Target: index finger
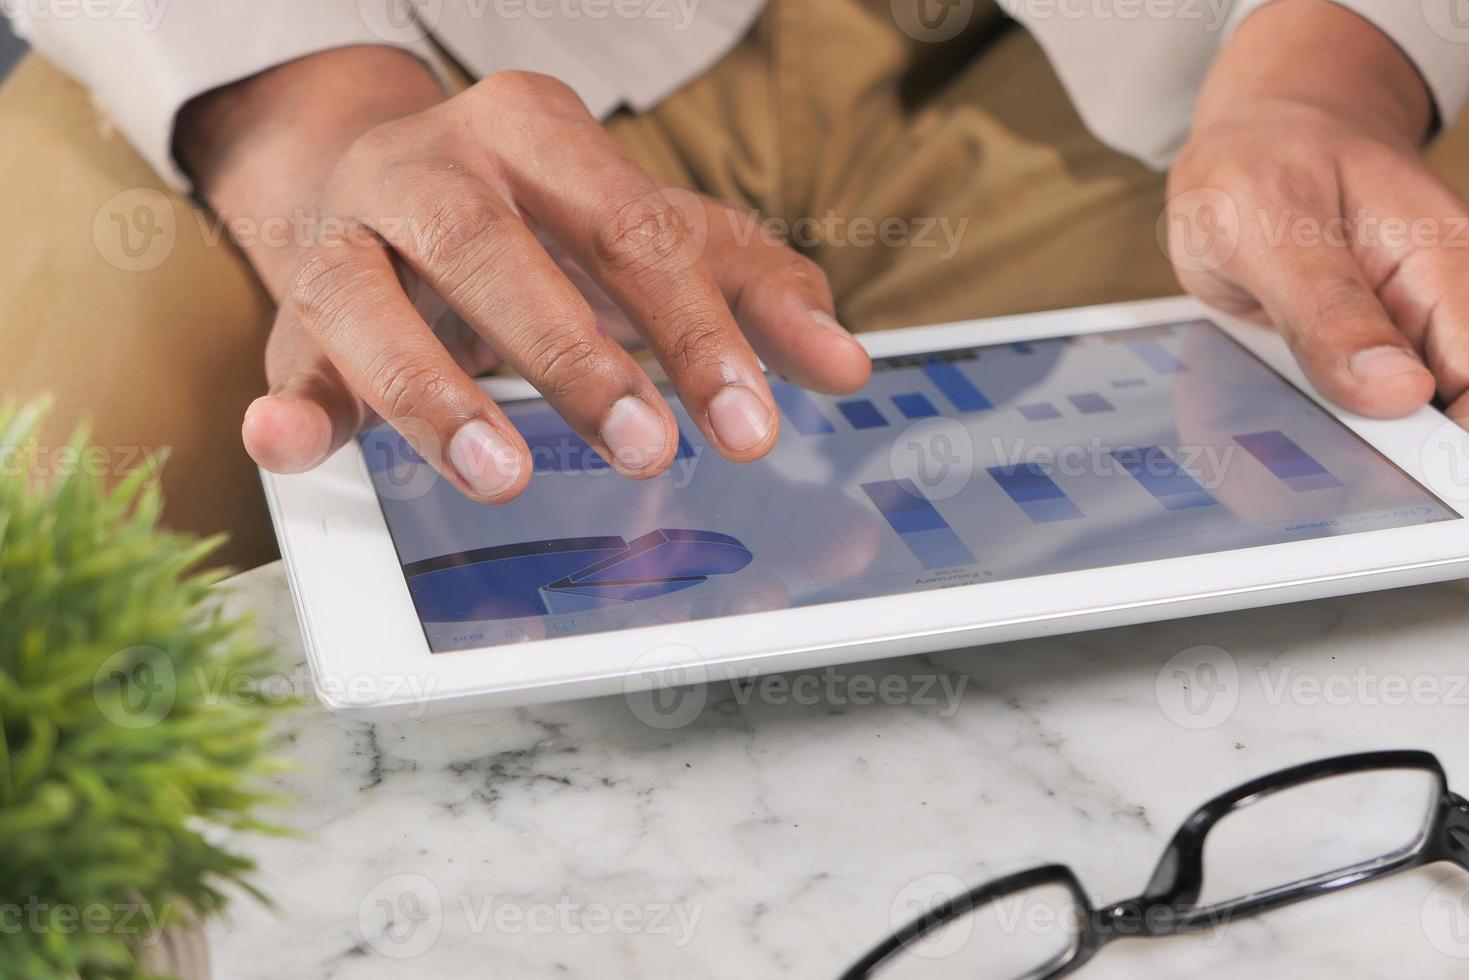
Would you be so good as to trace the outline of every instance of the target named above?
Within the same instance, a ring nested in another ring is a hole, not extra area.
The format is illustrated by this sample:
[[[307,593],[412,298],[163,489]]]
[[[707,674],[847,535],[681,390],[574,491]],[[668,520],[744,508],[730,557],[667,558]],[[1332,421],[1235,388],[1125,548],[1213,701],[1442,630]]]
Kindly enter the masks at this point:
[[[674,205],[654,180],[626,158],[570,91],[549,86],[535,118],[500,112],[495,124],[513,128],[516,139],[499,140],[496,145],[514,200],[567,250],[626,312],[668,374],[686,410],[721,454],[738,461],[749,461],[767,453],[778,437],[779,415],[759,362],[734,318],[689,226],[691,217]],[[571,101],[561,112],[541,110]]]
[[[297,272],[283,302],[276,329],[304,329],[352,391],[398,431],[415,451],[464,493],[486,502],[502,502],[520,494],[530,479],[529,451],[522,437],[488,395],[463,372],[421,318],[403,292],[382,244],[345,240],[315,245]],[[289,384],[282,377],[272,383]]]

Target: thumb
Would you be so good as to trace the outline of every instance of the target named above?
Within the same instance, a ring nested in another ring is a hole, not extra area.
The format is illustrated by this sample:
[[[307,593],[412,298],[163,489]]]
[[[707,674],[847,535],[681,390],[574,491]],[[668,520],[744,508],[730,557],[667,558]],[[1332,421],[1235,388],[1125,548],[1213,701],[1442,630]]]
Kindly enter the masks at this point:
[[[1251,294],[1283,335],[1314,386],[1329,399],[1352,412],[1375,417],[1393,417],[1408,414],[1427,404],[1434,394],[1436,382],[1410,342],[1396,326],[1366,278],[1349,246],[1320,239],[1310,244],[1243,242],[1233,272],[1240,286]],[[1332,226],[1322,219],[1318,227]]]
[[[266,348],[266,371],[271,390],[248,406],[242,425],[242,438],[247,452],[263,469],[278,473],[297,473],[312,469],[352,437],[361,425],[365,413],[361,402],[290,314],[283,309]]]

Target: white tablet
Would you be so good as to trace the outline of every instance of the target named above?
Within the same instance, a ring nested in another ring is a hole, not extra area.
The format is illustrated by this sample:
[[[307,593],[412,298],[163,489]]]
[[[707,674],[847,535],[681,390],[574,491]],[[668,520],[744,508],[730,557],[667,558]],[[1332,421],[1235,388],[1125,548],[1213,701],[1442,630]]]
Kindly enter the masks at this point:
[[[390,427],[372,428],[309,474],[264,477],[320,697],[334,709],[417,709],[559,699],[788,670],[1418,583],[1469,574],[1469,436],[1428,408],[1404,420],[1372,421],[1342,413],[1313,394],[1279,337],[1183,298],[890,331],[860,337],[876,362],[870,384],[850,397],[821,396],[772,380],[783,418],[780,442],[764,461],[735,465],[714,452],[679,407],[683,443],[669,472],[643,483],[620,478],[520,380],[484,381],[532,447],[536,475],[520,499],[495,507],[470,502],[418,458]]]

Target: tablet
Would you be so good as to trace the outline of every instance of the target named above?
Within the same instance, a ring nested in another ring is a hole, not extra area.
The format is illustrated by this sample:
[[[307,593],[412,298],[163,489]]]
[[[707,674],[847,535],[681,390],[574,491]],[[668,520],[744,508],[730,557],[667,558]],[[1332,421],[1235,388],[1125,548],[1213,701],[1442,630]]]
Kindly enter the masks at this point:
[[[312,473],[263,476],[321,700],[335,709],[400,710],[559,699],[731,678],[1417,583],[1469,574],[1469,438],[1436,410],[1388,421],[1351,417],[1315,396],[1277,335],[1182,298],[865,334],[859,338],[875,359],[870,384],[849,397],[818,396],[772,378],[782,426],[779,443],[763,461],[736,465],[714,452],[670,394],[682,433],[677,457],[666,474],[644,482],[619,477],[522,380],[483,381],[531,446],[535,476],[521,498],[496,507],[471,502],[428,467],[390,426],[369,428]]]

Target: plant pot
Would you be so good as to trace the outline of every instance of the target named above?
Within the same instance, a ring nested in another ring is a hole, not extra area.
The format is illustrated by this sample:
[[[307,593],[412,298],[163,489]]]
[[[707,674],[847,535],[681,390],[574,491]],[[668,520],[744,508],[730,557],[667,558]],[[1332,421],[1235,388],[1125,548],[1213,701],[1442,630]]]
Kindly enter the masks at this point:
[[[169,926],[164,929],[156,941],[139,947],[139,960],[146,969],[152,972],[176,977],[180,980],[210,980],[212,974],[207,936],[203,928],[193,922]]]

